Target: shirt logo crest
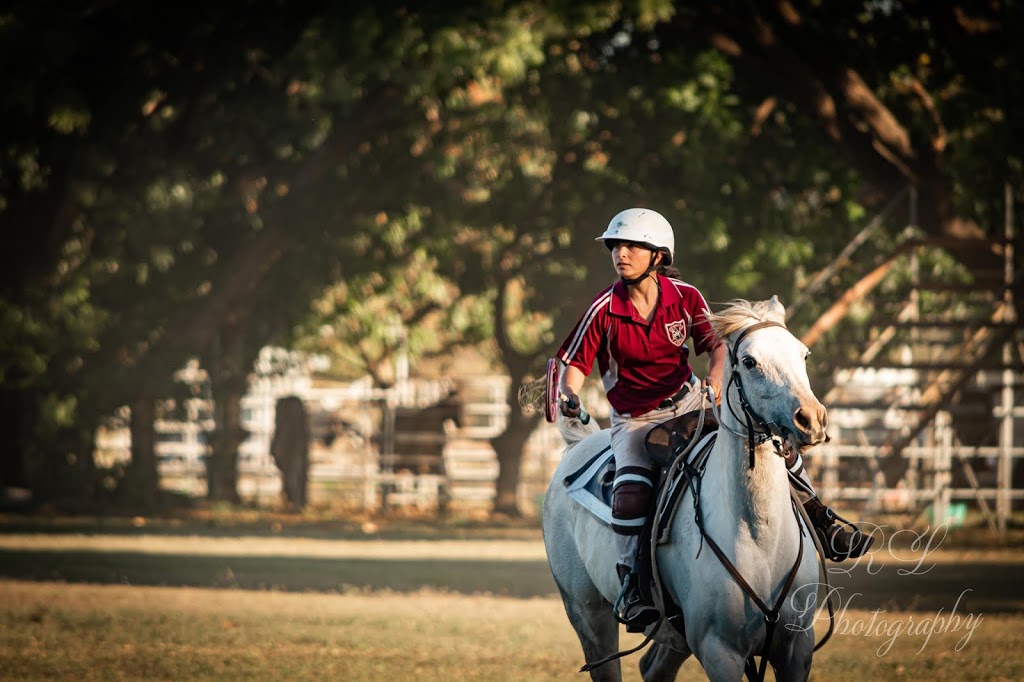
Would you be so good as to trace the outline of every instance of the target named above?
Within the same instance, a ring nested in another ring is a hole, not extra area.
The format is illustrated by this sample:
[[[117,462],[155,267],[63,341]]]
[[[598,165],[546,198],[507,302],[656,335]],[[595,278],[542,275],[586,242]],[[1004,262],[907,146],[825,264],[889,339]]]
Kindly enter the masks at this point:
[[[667,335],[670,342],[677,346],[681,346],[685,343],[686,332],[685,323],[681,320],[665,324]]]

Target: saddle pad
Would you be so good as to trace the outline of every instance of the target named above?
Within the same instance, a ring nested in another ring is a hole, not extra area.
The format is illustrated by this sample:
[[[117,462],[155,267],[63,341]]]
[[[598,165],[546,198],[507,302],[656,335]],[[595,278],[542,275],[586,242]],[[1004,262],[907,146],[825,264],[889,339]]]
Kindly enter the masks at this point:
[[[570,497],[609,527],[612,523],[611,496],[615,467],[615,463],[611,447],[605,447],[578,469],[563,480]]]
[[[567,492],[572,499],[587,510],[606,525],[612,526],[611,498],[615,468],[615,460],[610,447],[605,447],[563,480]],[[689,480],[680,467],[676,469],[674,477],[660,485],[655,497],[654,509],[661,507],[663,512],[656,524],[659,545],[666,540],[662,537],[674,517],[676,509]],[[692,465],[708,454],[717,434],[716,430],[704,434],[692,449],[687,459]],[[670,499],[663,507],[660,503],[660,498],[667,495]]]

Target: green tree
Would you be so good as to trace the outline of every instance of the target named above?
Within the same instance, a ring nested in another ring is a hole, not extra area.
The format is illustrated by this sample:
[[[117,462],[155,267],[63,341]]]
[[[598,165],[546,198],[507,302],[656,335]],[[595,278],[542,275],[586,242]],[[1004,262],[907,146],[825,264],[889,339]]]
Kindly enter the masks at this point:
[[[915,186],[920,197],[920,224],[927,234],[944,237],[949,250],[970,267],[990,268],[997,264],[998,199],[1003,181],[1021,184],[1021,131],[1010,123],[1021,109],[1020,52],[1016,45],[1023,14],[1018,2],[990,4],[909,2],[893,3],[822,3],[781,1],[752,7],[745,3],[720,3],[682,7],[665,26],[675,39],[703,39],[728,58],[741,76],[737,89],[746,101],[782,101],[818,128],[817,148],[832,148],[874,194],[863,196],[865,205],[878,208],[907,184]]]
[[[344,202],[310,202],[336,185],[340,161],[354,155],[375,130],[388,126],[394,93],[364,71],[332,82],[327,106],[320,53],[335,41],[365,56],[373,51],[372,10],[356,7],[323,8],[314,3],[287,8],[168,7],[150,12],[92,2],[57,14],[46,4],[20,4],[3,21],[3,59],[11,78],[1,101],[7,136],[0,185],[6,247],[0,293],[3,417],[18,445],[5,451],[5,477],[30,485],[42,496],[88,491],[91,439],[98,418],[117,405],[150,399],[168,389],[172,372],[186,358],[246,329],[247,347],[255,347],[287,327],[287,320],[268,324],[252,316],[290,311],[340,265],[339,249],[354,235],[333,230],[334,212],[348,210],[364,197],[347,195]],[[405,20],[392,16],[392,25],[406,26]],[[108,40],[111,32],[131,39]]]
[[[0,59],[9,78],[0,99],[5,141],[0,163],[0,212],[6,243],[0,254],[0,418],[17,445],[4,451],[2,475],[51,495],[89,491],[90,445],[96,423],[116,406],[149,401],[169,390],[173,371],[188,357],[202,356],[220,379],[225,413],[213,461],[215,495],[231,499],[238,437],[230,404],[260,345],[291,338],[314,299],[342,339],[364,335],[360,362],[370,367],[390,351],[384,327],[407,323],[417,352],[430,353],[492,333],[495,352],[512,379],[510,430],[495,441],[502,467],[497,509],[513,513],[522,446],[534,424],[514,404],[516,384],[537,374],[588,299],[610,280],[606,254],[592,241],[612,214],[630,204],[660,208],[679,231],[680,269],[714,301],[779,294],[786,301],[860,228],[865,217],[910,183],[918,189],[922,227],[973,269],[991,268],[999,253],[994,206],[1004,179],[1021,186],[1020,113],[1020,4],[775,2],[753,7],[749,3],[593,2],[454,3],[428,11],[406,3],[200,4],[144,9],[91,2],[57,12],[53,3],[16,3],[0,23]],[[427,330],[456,312],[442,324],[451,336],[430,342]],[[436,310],[442,295],[459,296],[459,305]]]

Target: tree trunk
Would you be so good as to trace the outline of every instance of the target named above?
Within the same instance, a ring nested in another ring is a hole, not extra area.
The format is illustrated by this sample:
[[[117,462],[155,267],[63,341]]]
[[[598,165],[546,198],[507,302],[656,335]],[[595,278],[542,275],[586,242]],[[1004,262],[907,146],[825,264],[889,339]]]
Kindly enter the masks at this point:
[[[223,330],[214,344],[210,373],[214,412],[215,429],[211,435],[211,450],[207,463],[208,500],[236,503],[240,500],[237,488],[238,480],[238,449],[248,434],[242,427],[241,402],[247,388],[248,380],[244,359],[244,335],[236,325]]]
[[[245,390],[230,386],[219,391],[214,388],[215,415],[216,429],[211,435],[211,450],[207,465],[208,500],[235,503],[240,501],[238,490],[238,449],[248,434],[241,426],[241,401]]]
[[[6,446],[0,449],[0,501],[4,496],[6,487],[24,487],[27,482],[25,478],[24,455],[28,438],[25,427],[25,402],[24,393],[16,389],[2,388],[0,392],[0,428],[5,435]]]
[[[535,429],[539,421],[539,414],[525,415],[520,408],[517,398],[518,386],[514,383],[510,387],[507,400],[510,410],[507,426],[504,432],[491,441],[496,452],[500,470],[496,482],[496,495],[492,513],[518,517],[522,514],[519,506],[518,493],[522,461],[527,441]]]
[[[39,456],[29,481],[29,486],[37,500],[55,502],[63,511],[76,512],[91,511],[96,502],[96,470],[93,458],[96,431],[95,422],[83,418],[84,424],[77,423],[72,426],[59,428],[53,439],[40,445]]]
[[[150,398],[141,398],[134,401],[131,406],[131,461],[122,485],[121,498],[134,506],[145,508],[152,508],[156,505],[159,487],[159,481],[155,448],[156,443],[155,424],[155,401]]]

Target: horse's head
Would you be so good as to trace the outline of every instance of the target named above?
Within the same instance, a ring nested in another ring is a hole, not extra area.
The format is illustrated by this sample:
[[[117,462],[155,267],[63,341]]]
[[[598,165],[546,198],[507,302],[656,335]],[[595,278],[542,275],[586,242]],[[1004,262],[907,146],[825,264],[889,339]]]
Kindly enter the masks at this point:
[[[775,295],[770,300],[753,303],[738,299],[722,312],[709,315],[709,320],[719,337],[725,339],[729,350],[725,394],[722,402],[743,425],[761,431],[769,431],[799,449],[826,441],[827,411],[811,390],[806,368],[807,347],[785,327],[785,308]]]

